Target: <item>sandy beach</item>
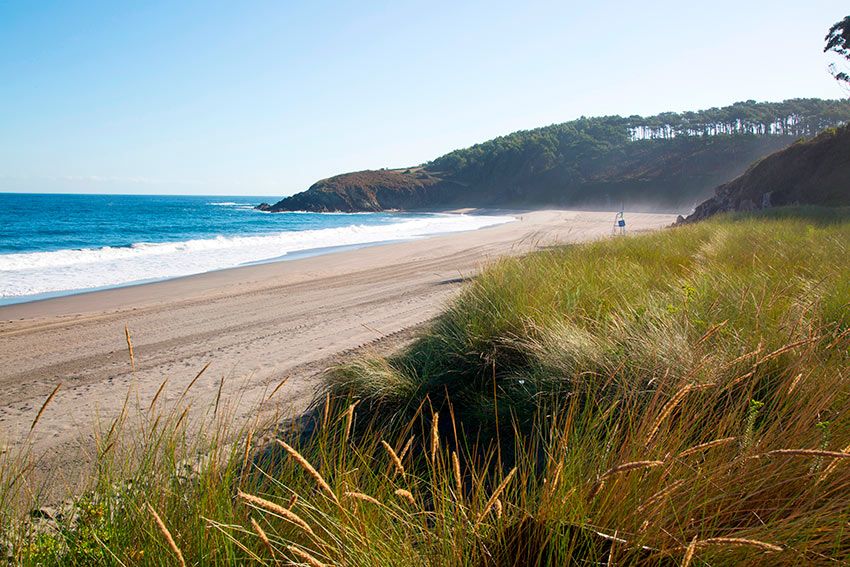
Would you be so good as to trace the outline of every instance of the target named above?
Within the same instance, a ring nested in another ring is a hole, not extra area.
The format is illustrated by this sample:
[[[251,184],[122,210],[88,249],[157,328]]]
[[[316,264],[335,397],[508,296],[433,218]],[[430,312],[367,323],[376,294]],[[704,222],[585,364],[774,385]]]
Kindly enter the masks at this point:
[[[322,371],[356,348],[392,348],[413,336],[457,292],[463,280],[500,255],[521,253],[541,246],[594,239],[612,234],[613,213],[543,211],[516,213],[517,221],[481,230],[214,272],[156,283],[95,292],[23,304],[0,307],[0,448],[28,442],[41,458],[39,469],[59,475],[71,487],[91,456],[95,420],[109,423],[119,412],[132,383],[139,404],[147,405],[167,376],[161,403],[174,402],[204,365],[211,364],[189,393],[191,418],[209,410],[224,376],[223,403],[230,403],[237,421],[253,414],[280,381],[291,376],[267,406],[293,413],[303,409],[314,394]],[[661,228],[675,220],[672,214],[631,214],[627,216],[630,232]],[[63,385],[30,435],[30,427],[45,399],[59,382]],[[131,370],[124,333],[127,324],[135,350],[135,374]]]

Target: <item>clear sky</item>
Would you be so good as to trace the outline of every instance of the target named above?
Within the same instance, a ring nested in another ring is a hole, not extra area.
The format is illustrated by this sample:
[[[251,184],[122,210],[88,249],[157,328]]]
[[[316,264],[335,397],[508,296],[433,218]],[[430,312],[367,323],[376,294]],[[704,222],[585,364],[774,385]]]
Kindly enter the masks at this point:
[[[780,0],[596,2],[460,2],[364,2],[228,2],[0,1],[0,191],[287,195],[307,188],[314,180],[350,170],[415,165],[457,148],[514,131],[587,116],[607,114],[650,114],[720,106],[741,100],[779,100],[796,97],[836,98],[847,95],[826,71],[830,58],[821,51],[828,26],[850,13],[846,0]]]

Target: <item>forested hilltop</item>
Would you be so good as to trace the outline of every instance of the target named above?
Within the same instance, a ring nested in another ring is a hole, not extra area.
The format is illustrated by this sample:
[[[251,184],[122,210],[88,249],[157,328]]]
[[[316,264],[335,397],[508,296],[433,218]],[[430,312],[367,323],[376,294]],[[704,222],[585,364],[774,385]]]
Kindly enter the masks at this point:
[[[614,208],[624,204],[631,207],[689,208],[710,196],[713,188],[742,174],[754,162],[797,141],[850,120],[850,100],[794,99],[776,103],[748,101],[721,108],[679,113],[667,112],[654,116],[610,116],[586,118],[524,131],[520,131],[449,153],[423,165],[407,168],[347,173],[319,181],[303,192],[260,208],[271,211],[376,211],[390,209],[433,209],[470,206],[560,206]]]

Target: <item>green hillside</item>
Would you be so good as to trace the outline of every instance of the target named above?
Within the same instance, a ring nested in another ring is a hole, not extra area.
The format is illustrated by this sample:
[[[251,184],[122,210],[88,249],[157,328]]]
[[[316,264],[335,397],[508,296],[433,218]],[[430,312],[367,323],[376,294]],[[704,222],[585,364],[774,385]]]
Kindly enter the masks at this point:
[[[796,141],[850,120],[850,101],[797,99],[776,103],[741,102],[727,107],[694,112],[664,113],[650,117],[627,117],[613,116],[589,118],[514,133],[450,153],[417,167],[348,173],[320,181],[305,191],[263,208],[272,211],[299,210],[322,211],[373,211],[389,209],[433,209],[464,206],[514,206],[519,207],[566,206],[614,208],[623,203],[631,207],[690,208],[710,196],[715,187],[743,173],[750,164]]]

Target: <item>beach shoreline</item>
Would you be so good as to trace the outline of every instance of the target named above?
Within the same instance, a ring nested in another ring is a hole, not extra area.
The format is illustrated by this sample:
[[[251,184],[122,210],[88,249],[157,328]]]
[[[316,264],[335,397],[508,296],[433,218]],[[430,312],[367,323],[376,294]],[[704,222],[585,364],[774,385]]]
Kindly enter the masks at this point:
[[[226,269],[279,261],[287,261],[364,247],[468,231],[513,221],[513,216],[459,212],[331,213],[282,213],[263,220],[264,214],[244,210],[245,206],[227,207],[209,205],[229,205],[237,203],[198,203],[196,199],[187,203],[185,197],[163,205],[163,213],[159,218],[150,203],[145,203],[136,217],[78,218],[86,208],[101,205],[105,210],[115,203],[77,203],[74,210],[79,226],[66,222],[55,240],[43,237],[53,230],[42,219],[34,225],[23,224],[12,228],[17,236],[3,237],[0,251],[0,306],[156,282]],[[146,233],[142,227],[149,224],[152,228]],[[189,221],[197,216],[197,224]],[[208,209],[222,209],[212,213]]]
[[[41,309],[35,308],[31,310],[25,306],[46,302],[67,303],[59,300],[103,293],[95,301],[111,294],[105,293],[127,288],[140,288],[147,286],[180,281],[222,273],[234,276],[221,279],[216,278],[217,282],[229,282],[239,278],[238,271],[258,266],[303,260],[316,257],[357,251],[362,249],[425,240],[483,230],[509,223],[515,219],[480,228],[451,232],[430,234],[419,237],[322,247],[289,252],[283,255],[236,266],[220,268],[207,271],[177,276],[135,281],[89,289],[72,289],[25,296],[16,296],[0,298],[0,326],[5,319],[4,312],[12,313],[12,320],[19,312],[24,314],[23,318],[27,318],[29,313],[42,313]],[[408,211],[414,213],[453,215],[500,216],[515,216],[536,212],[528,209],[506,209],[463,208],[459,209],[428,211]],[[360,215],[369,213],[333,213],[337,214]],[[43,312],[50,316],[53,312],[49,308]],[[120,294],[122,302],[126,300],[124,294]],[[87,305],[90,303],[82,300],[81,305]],[[267,213],[271,214],[288,214],[286,213]],[[141,297],[147,296],[142,292]]]
[[[0,312],[0,446],[31,445],[45,474],[62,471],[65,486],[91,462],[94,418],[107,423],[117,415],[131,385],[138,401],[149,403],[166,377],[169,383],[160,396],[163,404],[173,403],[206,363],[210,370],[192,387],[190,419],[201,415],[216,398],[221,383],[223,401],[233,401],[235,422],[255,413],[269,391],[287,376],[292,376],[270,404],[301,412],[315,393],[323,368],[341,355],[418,328],[437,315],[458,290],[462,282],[498,256],[518,254],[554,244],[584,241],[612,235],[612,212],[536,211],[515,213],[516,221],[480,229],[309,257],[226,269],[157,282],[3,306]],[[629,231],[653,230],[669,225],[676,219],[672,214],[627,214]],[[43,402],[59,382],[62,386],[32,432],[28,431]],[[129,329],[135,353],[135,370],[131,369],[124,330]]]

